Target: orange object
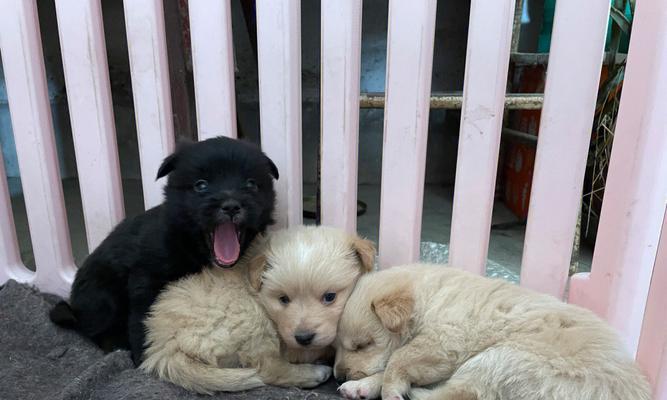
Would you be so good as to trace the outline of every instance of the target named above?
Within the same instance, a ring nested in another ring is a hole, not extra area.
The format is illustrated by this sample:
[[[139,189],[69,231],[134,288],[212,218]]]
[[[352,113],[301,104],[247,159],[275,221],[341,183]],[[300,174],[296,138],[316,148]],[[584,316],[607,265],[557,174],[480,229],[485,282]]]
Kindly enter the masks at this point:
[[[520,220],[527,220],[536,148],[537,147],[517,142],[509,142],[506,147],[507,151],[505,156],[503,176],[504,180],[504,203]],[[517,92],[522,93],[544,93],[545,67],[540,65],[517,67],[517,81],[520,82]],[[510,124],[512,128],[538,137],[541,114],[541,110],[517,110],[514,114]],[[604,65],[601,72],[601,83],[607,79],[609,72],[608,66]]]
[[[534,145],[525,144],[511,141],[506,145],[507,152],[504,159],[503,173],[504,183],[504,203],[521,220],[527,219],[536,149]],[[517,92],[522,93],[542,93],[544,89],[545,67],[539,66],[533,66],[519,67],[517,71],[519,84]],[[515,112],[511,124],[512,128],[535,136],[538,135],[541,114],[541,110],[520,110]]]
[[[507,207],[518,217],[523,220],[527,219],[534,163],[535,159],[535,148],[525,144],[519,143],[513,143],[509,145],[509,150],[504,168],[505,184],[504,197],[504,201]]]

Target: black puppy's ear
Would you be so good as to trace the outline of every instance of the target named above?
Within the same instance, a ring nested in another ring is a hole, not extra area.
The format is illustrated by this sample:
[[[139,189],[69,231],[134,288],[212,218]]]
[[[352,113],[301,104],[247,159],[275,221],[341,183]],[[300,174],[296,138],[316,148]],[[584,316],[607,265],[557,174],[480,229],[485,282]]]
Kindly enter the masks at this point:
[[[190,138],[185,136],[178,135],[176,136],[175,145],[176,151],[178,151],[195,143],[197,143],[195,141]]]
[[[187,137],[181,136],[176,136],[175,151],[170,155],[164,159],[161,165],[158,170],[156,180],[161,178],[167,175],[175,169],[177,163],[178,155],[183,149],[197,143],[191,139]]]
[[[165,158],[159,168],[157,174],[156,180],[161,178],[167,175],[175,169],[177,158],[177,153],[174,153]]]
[[[265,157],[268,163],[270,169],[270,173],[272,177],[276,180],[280,179],[279,178],[279,174],[278,169],[274,163],[269,157],[265,155]]]

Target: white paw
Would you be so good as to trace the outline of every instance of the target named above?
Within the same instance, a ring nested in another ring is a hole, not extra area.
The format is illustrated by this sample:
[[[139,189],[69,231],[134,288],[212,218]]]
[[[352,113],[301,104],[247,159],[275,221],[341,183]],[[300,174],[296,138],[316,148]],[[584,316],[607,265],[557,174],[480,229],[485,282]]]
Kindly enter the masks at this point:
[[[374,389],[368,383],[363,380],[356,381],[348,381],[342,384],[338,389],[342,396],[348,399],[359,400],[365,400],[377,397],[377,393],[373,393]]]
[[[383,392],[382,399],[385,400],[404,400],[403,396],[400,394],[394,391],[387,394],[384,394]]]
[[[307,364],[309,365],[303,365],[304,369],[298,374],[298,378],[290,384],[303,388],[309,389],[320,385],[328,380],[332,373],[332,367],[321,365]]]
[[[326,382],[331,376],[333,371],[332,367],[325,365],[314,365],[314,369],[316,370],[317,378],[320,384],[321,383]]]

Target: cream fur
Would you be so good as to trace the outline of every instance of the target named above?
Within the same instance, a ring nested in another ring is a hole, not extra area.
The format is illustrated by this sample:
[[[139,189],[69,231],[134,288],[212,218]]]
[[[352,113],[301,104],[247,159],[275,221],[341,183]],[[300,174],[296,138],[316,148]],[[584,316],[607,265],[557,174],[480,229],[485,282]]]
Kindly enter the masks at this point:
[[[333,355],[333,349],[327,350],[332,344],[336,336],[338,322],[344,306],[360,275],[373,269],[375,249],[373,243],[335,228],[307,226],[272,234],[263,257],[263,267],[262,284],[259,294],[259,299],[276,325],[282,339],[288,347],[318,353],[325,350]],[[306,347],[299,345],[294,338],[297,332],[307,332],[315,334],[313,342]],[[336,300],[330,304],[323,304],[322,297],[329,292],[336,293]],[[284,295],[291,299],[288,305],[282,304],[279,299]]]
[[[407,265],[364,276],[360,279],[347,303],[339,324],[335,370],[336,377],[352,379],[341,386],[340,392],[347,398],[369,398],[400,399],[410,391],[411,386],[436,385],[433,390],[417,389],[410,392],[410,398],[444,400],[650,400],[650,392],[647,382],[629,356],[623,352],[615,334],[609,326],[589,311],[499,280],[484,278],[451,268],[434,265]]]
[[[259,237],[233,269],[212,268],[170,284],[159,296],[145,322],[147,329],[147,347],[141,369],[192,391],[209,394],[218,391],[241,391],[269,384],[283,386],[314,387],[327,380],[332,370],[326,365],[294,364],[290,362],[314,362],[333,353],[329,343],[311,348],[301,346],[290,348],[281,341],[276,328],[281,329],[281,321],[273,322],[264,302],[271,302],[275,299],[266,293],[290,291],[294,287],[303,287],[302,291],[293,295],[297,302],[311,283],[313,277],[320,282],[345,282],[340,288],[349,292],[363,270],[356,244],[367,242],[331,228],[315,228],[299,227],[270,233],[267,238]],[[332,322],[335,335],[339,312]]]

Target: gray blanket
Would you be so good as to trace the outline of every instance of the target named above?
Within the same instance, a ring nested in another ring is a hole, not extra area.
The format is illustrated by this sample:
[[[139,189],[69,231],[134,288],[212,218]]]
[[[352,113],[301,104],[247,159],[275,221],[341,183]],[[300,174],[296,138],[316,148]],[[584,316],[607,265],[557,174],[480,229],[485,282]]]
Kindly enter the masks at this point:
[[[213,397],[194,394],[172,384],[160,381],[135,369],[127,351],[117,351],[106,355],[94,345],[75,333],[58,327],[51,323],[48,317],[49,308],[59,299],[13,281],[9,281],[0,288],[0,400],[73,400],[94,399],[105,400],[136,399],[147,400],[192,399],[302,399],[320,400],[337,399],[335,382],[330,382],[312,391],[271,387],[266,387],[240,393],[220,393]]]

